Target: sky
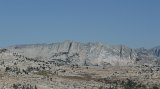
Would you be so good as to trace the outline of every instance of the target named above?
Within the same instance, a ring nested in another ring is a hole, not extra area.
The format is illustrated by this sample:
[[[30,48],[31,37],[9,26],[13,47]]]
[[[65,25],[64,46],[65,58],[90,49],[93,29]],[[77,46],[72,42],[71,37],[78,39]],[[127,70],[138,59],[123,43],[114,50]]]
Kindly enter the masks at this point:
[[[46,43],[63,42],[61,41],[68,40],[84,42],[98,42],[114,44],[121,44],[126,45],[133,48],[137,48],[141,47],[150,48],[160,45],[160,0],[0,0],[0,47],[5,47],[18,44],[27,44]]]

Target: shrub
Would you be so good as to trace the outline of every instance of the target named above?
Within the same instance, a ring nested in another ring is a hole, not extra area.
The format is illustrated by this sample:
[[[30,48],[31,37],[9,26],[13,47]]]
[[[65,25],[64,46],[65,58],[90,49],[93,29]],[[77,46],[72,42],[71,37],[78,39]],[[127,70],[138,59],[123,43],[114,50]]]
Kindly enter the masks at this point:
[[[156,86],[153,86],[153,89],[160,89]]]
[[[34,74],[45,76],[49,76],[50,73],[51,75],[51,72],[50,71],[46,71],[42,70],[43,71],[39,71]]]

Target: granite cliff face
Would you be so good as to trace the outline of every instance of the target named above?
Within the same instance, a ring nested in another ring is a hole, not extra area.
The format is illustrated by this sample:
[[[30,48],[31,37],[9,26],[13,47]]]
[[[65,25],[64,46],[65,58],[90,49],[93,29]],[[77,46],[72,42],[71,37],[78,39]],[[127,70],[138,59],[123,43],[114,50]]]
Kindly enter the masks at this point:
[[[160,57],[160,46],[158,46],[152,49],[151,48],[151,52],[155,55],[153,56]]]
[[[40,60],[45,61],[56,63],[65,64],[69,64],[88,65],[101,65],[106,64],[114,66],[115,65],[126,65],[145,64],[151,64],[155,65],[158,64],[159,59],[160,55],[160,47],[156,47],[152,49],[146,49],[142,48],[138,49],[133,49],[123,45],[113,45],[98,43],[83,43],[68,41],[66,41],[61,43],[43,44],[25,45],[13,46],[6,49],[12,54],[13,53],[15,53],[24,57],[32,58]]]
[[[60,43],[45,44],[23,45],[18,45],[0,49],[0,89],[67,89],[125,89],[160,89],[160,66],[159,46],[152,49],[147,49],[143,48],[135,49],[130,48],[124,45],[113,45],[98,43],[84,43],[67,41]]]

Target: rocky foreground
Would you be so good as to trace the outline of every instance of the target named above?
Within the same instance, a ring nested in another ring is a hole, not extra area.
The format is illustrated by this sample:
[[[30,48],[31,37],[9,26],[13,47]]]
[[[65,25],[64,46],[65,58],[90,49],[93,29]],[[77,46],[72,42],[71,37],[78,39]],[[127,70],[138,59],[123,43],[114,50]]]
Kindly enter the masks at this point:
[[[25,70],[19,67],[15,66],[5,67],[1,68],[0,75],[0,88],[3,89],[159,89],[160,87],[160,67],[143,66],[125,67],[127,66],[119,67],[109,67],[105,68],[99,67],[93,67],[85,66],[81,67],[77,66],[51,66],[54,67],[48,70],[44,68],[46,67],[43,68],[43,66],[47,66],[49,64],[43,64],[38,67],[31,67],[32,65]]]
[[[117,46],[109,45],[98,43],[83,43],[67,41],[66,42],[60,43],[47,44],[25,45],[13,46],[6,48],[0,48],[0,89],[160,89],[160,48],[156,47],[152,49],[146,49],[142,48],[138,49],[134,49],[121,45]]]

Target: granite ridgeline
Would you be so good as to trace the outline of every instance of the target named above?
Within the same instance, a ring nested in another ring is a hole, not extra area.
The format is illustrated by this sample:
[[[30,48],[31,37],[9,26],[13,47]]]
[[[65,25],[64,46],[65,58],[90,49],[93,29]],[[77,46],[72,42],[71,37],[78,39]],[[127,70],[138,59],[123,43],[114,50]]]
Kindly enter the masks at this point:
[[[20,45],[12,46],[0,49],[0,88],[3,89],[160,89],[160,48],[159,46],[149,49],[141,48],[130,48],[124,45],[114,45],[99,43],[83,43],[71,41],[64,41],[64,42],[48,44],[40,44]]]

